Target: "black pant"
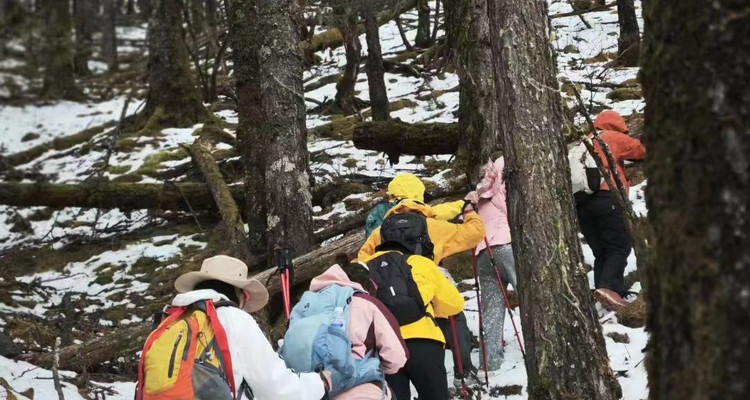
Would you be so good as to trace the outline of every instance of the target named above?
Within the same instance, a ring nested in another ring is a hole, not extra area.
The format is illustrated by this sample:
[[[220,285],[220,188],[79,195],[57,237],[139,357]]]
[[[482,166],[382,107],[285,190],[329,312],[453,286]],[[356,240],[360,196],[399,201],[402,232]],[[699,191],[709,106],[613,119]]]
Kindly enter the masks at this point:
[[[457,357],[460,356],[464,373],[474,370],[471,358],[471,333],[467,325],[465,314],[462,312],[453,316],[455,323],[459,349],[454,349],[455,345],[455,341],[453,337],[450,319],[436,318],[435,321],[442,331],[446,341],[446,346],[451,349],[454,362],[454,376],[460,377]]]
[[[392,390],[396,400],[411,400],[410,380],[415,387],[420,400],[448,400],[447,376],[444,361],[444,349],[442,343],[427,339],[406,339],[406,345],[409,351],[409,357],[405,366],[396,374],[386,376],[386,380]]]
[[[614,202],[609,191],[600,191],[577,203],[577,213],[581,230],[595,257],[594,273],[595,287],[609,289],[623,296],[627,293],[623,275],[632,246],[631,239],[624,223],[621,210]]]

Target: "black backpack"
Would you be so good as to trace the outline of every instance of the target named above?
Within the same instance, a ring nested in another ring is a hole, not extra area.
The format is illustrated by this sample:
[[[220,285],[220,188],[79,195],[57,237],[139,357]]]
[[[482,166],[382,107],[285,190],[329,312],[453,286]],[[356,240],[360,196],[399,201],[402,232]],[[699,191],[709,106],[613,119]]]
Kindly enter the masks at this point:
[[[423,215],[415,212],[409,212],[405,213],[392,214],[385,218],[380,230],[381,243],[376,250],[397,250],[410,255],[414,254],[423,256],[432,259],[433,255],[434,247],[429,237],[426,219]]]
[[[416,283],[413,278],[410,265],[407,263],[408,255],[394,251],[390,251],[368,262],[369,274],[377,289],[375,295],[394,315],[400,326],[404,326],[422,319],[427,313],[426,308]]]
[[[392,250],[372,260],[368,264],[371,279],[377,287],[376,296],[393,313],[400,325],[406,325],[417,321],[427,315],[426,308],[416,283],[413,278],[410,266],[407,261],[410,255],[419,255],[432,259],[434,247],[428,235],[426,219],[423,215],[413,212],[389,215],[384,221],[381,227],[381,244],[377,247],[376,251]]]

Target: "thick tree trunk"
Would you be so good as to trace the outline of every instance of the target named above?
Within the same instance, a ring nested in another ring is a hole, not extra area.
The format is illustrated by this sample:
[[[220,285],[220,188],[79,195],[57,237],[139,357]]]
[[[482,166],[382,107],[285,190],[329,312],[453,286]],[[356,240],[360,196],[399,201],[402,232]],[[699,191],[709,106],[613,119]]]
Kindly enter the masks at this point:
[[[107,63],[109,72],[116,72],[118,68],[117,48],[116,25],[117,14],[116,0],[102,0],[103,5],[102,28],[102,53]]]
[[[190,151],[193,161],[198,165],[209,188],[222,220],[218,232],[223,242],[223,246],[226,250],[224,254],[248,261],[250,256],[250,248],[240,210],[211,153],[215,142],[218,138],[212,137],[211,131],[205,131],[191,147]]]
[[[364,14],[366,38],[368,49],[368,56],[366,68],[372,113],[373,120],[378,121],[384,121],[389,119],[389,105],[384,77],[384,71],[382,54],[380,45],[379,28],[374,13],[368,10]]]
[[[646,100],[644,141],[649,153],[646,166],[648,215],[656,237],[645,280],[648,309],[647,329],[650,333],[647,360],[651,400],[686,399],[737,400],[750,398],[750,381],[746,378],[750,365],[750,344],[746,327],[750,326],[750,302],[747,295],[750,282],[750,173],[748,157],[750,153],[750,109],[747,102],[750,89],[750,25],[747,20],[747,2],[722,0],[707,4],[696,0],[676,2],[661,0],[649,0],[644,12],[645,22],[643,65],[644,92]]]
[[[337,107],[346,113],[355,113],[358,109],[355,94],[355,86],[359,72],[361,53],[361,44],[357,28],[357,17],[355,13],[347,9],[340,13],[341,23],[338,27],[344,41],[346,59],[346,64],[342,78],[337,84],[337,89],[335,101]]]
[[[230,33],[234,52],[239,118],[238,138],[244,162],[248,203],[246,221],[250,224],[250,244],[263,244],[268,255],[272,257],[275,247],[290,248],[295,255],[306,253],[313,243],[311,194],[308,173],[308,155],[306,145],[305,108],[302,87],[302,61],[298,45],[296,28],[293,21],[293,1],[247,0],[230,2]]]
[[[42,29],[43,39],[40,54],[44,67],[43,84],[41,96],[45,98],[81,101],[85,98],[83,92],[77,87],[74,76],[73,42],[71,36],[71,15],[68,1],[52,0],[39,0],[38,4],[42,17]]]
[[[415,46],[422,48],[429,48],[432,44],[430,25],[430,8],[427,0],[417,0],[418,21],[416,38],[415,39]]]
[[[155,0],[149,27],[148,42],[149,48],[148,75],[149,89],[143,114],[147,118],[155,119],[157,124],[172,126],[189,126],[205,120],[211,116],[203,105],[192,73],[190,69],[187,48],[184,41],[183,21],[180,0]]]
[[[90,76],[91,72],[88,66],[88,62],[92,54],[92,36],[95,29],[97,14],[95,0],[74,0],[73,5],[74,15],[75,47],[74,66],[76,75],[81,76]]]
[[[479,181],[479,167],[488,161],[492,152],[500,148],[497,125],[498,115],[495,97],[495,88],[492,64],[492,54],[489,33],[489,19],[487,13],[487,0],[469,0],[460,2],[458,20],[458,33],[452,33],[458,37],[455,63],[460,81],[459,122],[459,136],[461,140],[460,158],[473,182]]]
[[[442,154],[453,154],[457,151],[460,138],[457,124],[451,123],[427,123],[409,124],[394,120],[379,122],[367,122],[355,128],[353,132],[353,143],[359,149],[374,150],[386,153],[393,163],[397,163],[401,154],[415,155],[420,156]]]
[[[146,209],[192,211],[212,211],[217,209],[209,189],[206,185],[191,183],[167,184],[122,183],[74,184],[44,184],[0,182],[0,204],[22,207],[43,206],[54,208],[74,207],[111,209],[118,208],[124,211]],[[244,199],[243,186],[230,186],[233,199],[241,203]]]
[[[498,109],[505,111],[499,125],[506,161],[505,174],[508,187],[508,208],[515,257],[519,274],[522,325],[526,348],[526,366],[530,399],[588,399],[609,400],[620,399],[621,391],[610,367],[600,324],[597,319],[582,260],[575,219],[563,132],[561,102],[548,33],[544,2],[538,0],[504,1],[489,1],[490,27]]]
[[[634,5],[634,0],[616,0],[617,4],[618,19],[620,32],[619,31],[618,45],[619,61],[622,66],[634,67],[638,66],[640,54],[640,33]]]

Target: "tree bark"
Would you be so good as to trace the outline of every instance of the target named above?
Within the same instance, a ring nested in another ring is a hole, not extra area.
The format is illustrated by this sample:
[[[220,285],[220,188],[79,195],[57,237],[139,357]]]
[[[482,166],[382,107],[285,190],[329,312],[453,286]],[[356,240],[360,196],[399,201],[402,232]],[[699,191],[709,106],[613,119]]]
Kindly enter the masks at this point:
[[[478,181],[480,167],[489,159],[492,152],[500,148],[498,133],[498,112],[495,100],[495,88],[492,64],[492,56],[489,32],[489,20],[487,12],[487,0],[469,0],[459,2],[457,26],[451,28],[459,31],[453,33],[457,39],[456,57],[455,64],[460,81],[459,108],[459,136],[461,140],[459,155],[465,170],[474,182]]]
[[[117,11],[116,0],[103,0],[102,35],[102,52],[108,66],[108,70],[110,73],[118,71],[117,45],[116,28]]]
[[[380,44],[379,29],[374,12],[367,10],[364,15],[366,39],[368,48],[368,56],[366,68],[371,106],[372,110],[372,119],[375,121],[384,121],[389,119],[389,105],[384,77],[384,71],[382,54]]]
[[[415,46],[422,48],[429,48],[432,44],[430,25],[430,8],[427,0],[417,0],[418,21],[416,38],[415,39]]]
[[[394,120],[379,122],[367,122],[353,129],[353,144],[359,149],[374,150],[387,153],[392,163],[398,163],[400,154],[406,154],[419,156],[441,154],[453,154],[457,151],[460,139],[458,125],[454,123],[425,123],[409,124]]]
[[[81,76],[90,76],[91,72],[88,66],[88,62],[92,54],[92,36],[95,29],[97,15],[95,2],[92,0],[73,0],[74,18],[75,46],[74,66],[76,75]]]
[[[230,32],[234,57],[239,120],[238,138],[245,168],[247,196],[246,220],[250,226],[250,244],[262,244],[270,258],[277,247],[290,248],[295,255],[305,254],[313,243],[310,180],[307,172],[309,159],[306,144],[305,109],[302,86],[302,60],[298,45],[296,28],[292,18],[294,3],[290,0],[279,1],[266,0],[231,1],[230,14]]]
[[[73,44],[71,36],[71,15],[68,1],[52,0],[39,0],[38,4],[42,17],[42,26],[43,41],[41,45],[41,53],[44,66],[43,85],[41,93],[42,98],[84,101],[84,94],[76,84],[74,76]]]
[[[638,66],[640,54],[640,33],[634,5],[634,0],[616,0],[617,5],[618,19],[620,32],[619,33],[618,43],[619,63],[623,66],[634,67]]]
[[[74,207],[111,209],[118,208],[124,211],[146,209],[192,211],[212,211],[217,209],[209,189],[206,185],[191,183],[166,184],[122,183],[74,184],[44,184],[7,182],[0,184],[0,204],[22,207],[43,206],[54,208]],[[244,199],[243,186],[231,186],[232,197],[240,203]]]
[[[148,43],[149,48],[148,75],[149,90],[143,115],[161,125],[185,127],[205,120],[211,116],[202,103],[200,94],[195,84],[195,80],[190,69],[187,49],[184,39],[183,21],[180,0],[155,0],[154,6],[149,26]]]
[[[215,203],[221,216],[221,223],[218,230],[223,242],[227,255],[247,261],[250,256],[250,248],[240,210],[211,153],[216,138],[212,137],[211,131],[204,130],[203,134],[198,138],[190,148],[190,153],[194,162],[198,165],[210,190]]]
[[[489,1],[490,28],[498,110],[505,112],[499,124],[506,161],[505,174],[508,190],[509,219],[520,285],[521,317],[526,348],[526,366],[530,399],[620,399],[621,391],[610,367],[600,324],[597,319],[582,260],[574,214],[566,147],[563,141],[563,121],[554,61],[550,44],[544,2],[536,0],[506,1]]]
[[[357,30],[357,15],[349,9],[343,9],[340,13],[341,22],[338,29],[343,37],[346,57],[346,65],[342,77],[338,82],[336,86],[337,90],[335,100],[336,106],[345,113],[356,113],[359,108],[357,105],[355,94],[355,86],[359,72],[361,53],[361,44]]]
[[[648,215],[656,237],[646,273],[646,292],[648,307],[647,329],[650,333],[647,358],[650,399],[661,400],[681,399],[734,400],[750,398],[750,382],[747,378],[750,356],[750,344],[745,326],[750,326],[750,303],[747,296],[750,283],[750,185],[748,157],[750,153],[750,110],[747,105],[750,86],[750,25],[747,20],[747,2],[718,0],[709,7],[697,0],[678,2],[649,0],[644,9],[645,26],[642,65],[644,94],[646,99],[644,142],[649,152],[646,166]]]

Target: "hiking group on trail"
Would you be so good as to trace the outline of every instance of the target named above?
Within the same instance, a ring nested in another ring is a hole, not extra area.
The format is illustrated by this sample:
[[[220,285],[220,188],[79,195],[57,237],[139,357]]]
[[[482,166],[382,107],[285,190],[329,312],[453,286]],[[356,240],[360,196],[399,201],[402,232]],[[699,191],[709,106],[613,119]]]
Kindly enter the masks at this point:
[[[250,314],[265,307],[270,295],[260,282],[247,276],[247,267],[241,260],[221,255],[205,259],[199,271],[185,273],[174,282],[178,293],[145,343],[141,357],[136,400],[177,399],[269,399],[411,400],[413,386],[420,400],[447,400],[450,396],[444,359],[446,347],[451,349],[454,361],[454,387],[461,388],[461,395],[467,399],[467,385],[482,386],[500,374],[504,356],[504,312],[508,308],[519,347],[525,355],[506,292],[509,284],[519,290],[506,202],[504,160],[502,156],[484,166],[481,182],[461,200],[431,206],[425,203],[425,186],[417,176],[407,173],[396,176],[388,185],[388,200],[372,208],[366,220],[366,241],[353,261],[339,255],[337,263],[311,281],[309,289],[292,308],[290,298],[284,298],[289,327],[277,352]],[[619,206],[613,201],[609,188],[592,165],[591,156],[574,144],[569,153],[572,186],[581,230],[595,257],[594,274],[596,296],[606,308],[615,310],[627,305],[623,274],[632,245]],[[447,257],[469,250],[472,255],[480,325],[480,368],[471,360],[472,338],[464,313],[464,298],[439,266]],[[630,137],[623,118],[611,110],[597,116],[596,125],[606,149],[594,141],[596,156],[609,168],[604,152],[610,150],[623,185],[628,188],[623,161],[643,158],[645,150],[639,140]]]

